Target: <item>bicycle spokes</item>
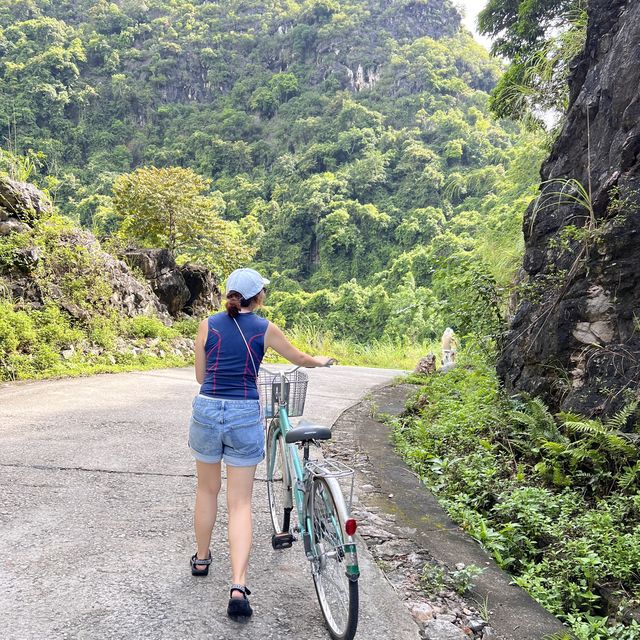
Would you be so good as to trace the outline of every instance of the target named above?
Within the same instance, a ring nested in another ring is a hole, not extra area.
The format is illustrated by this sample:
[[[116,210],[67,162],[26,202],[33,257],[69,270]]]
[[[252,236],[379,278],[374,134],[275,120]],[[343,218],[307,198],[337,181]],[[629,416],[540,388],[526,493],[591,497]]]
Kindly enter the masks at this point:
[[[316,477],[313,482],[313,490],[311,502],[312,509],[314,582],[323,614],[332,637],[340,640],[354,637],[357,622],[357,603],[358,599],[357,576],[351,574],[346,561],[345,544],[340,515],[332,490],[324,478]]]

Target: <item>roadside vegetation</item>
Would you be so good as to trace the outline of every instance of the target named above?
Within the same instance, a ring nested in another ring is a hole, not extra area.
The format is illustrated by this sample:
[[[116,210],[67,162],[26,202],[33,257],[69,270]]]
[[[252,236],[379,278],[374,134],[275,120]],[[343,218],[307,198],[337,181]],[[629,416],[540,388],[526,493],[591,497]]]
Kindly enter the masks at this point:
[[[505,293],[514,289],[504,278],[515,271],[510,257],[515,245],[495,230],[490,235],[493,251],[474,250],[486,266],[493,263],[500,275],[477,290],[490,308],[493,299],[495,312],[486,314],[484,321],[470,316],[466,322],[455,321],[465,344],[455,369],[443,375],[410,377],[418,387],[403,416],[393,420],[396,448],[457,523],[476,539],[519,584],[570,628],[566,636],[586,640],[634,640],[640,637],[640,625],[636,620],[640,605],[640,430],[637,393],[629,392],[624,410],[604,421],[566,413],[553,414],[538,398],[509,397],[502,391],[495,369],[497,346],[504,331],[504,317],[508,302]],[[560,117],[567,100],[566,76],[570,61],[580,51],[585,35],[585,3],[580,0],[515,2],[490,0],[480,16],[480,28],[494,37],[494,50],[512,61],[491,95],[491,109],[498,115],[522,120],[528,127],[538,128],[540,113],[550,108]]]
[[[501,391],[492,358],[471,342],[461,355],[458,366],[447,374],[410,378],[419,387],[404,416],[394,421],[394,436],[398,450],[442,504],[450,515],[495,558],[499,565],[514,576],[514,581],[572,628],[579,640],[630,640],[640,637],[640,626],[626,617],[627,611],[640,606],[640,452],[636,444],[640,438],[636,400],[631,399],[626,408],[610,420],[603,422],[565,413],[552,416],[542,402],[534,398],[509,398]]]

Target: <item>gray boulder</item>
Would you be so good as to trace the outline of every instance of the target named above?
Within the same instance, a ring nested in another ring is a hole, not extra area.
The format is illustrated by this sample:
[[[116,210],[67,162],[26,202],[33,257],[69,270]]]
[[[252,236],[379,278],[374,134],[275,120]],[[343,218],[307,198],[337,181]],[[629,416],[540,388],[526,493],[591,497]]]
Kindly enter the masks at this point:
[[[30,184],[17,181],[5,176],[0,178],[0,221],[4,221],[12,218],[24,223],[30,224],[35,220],[51,209],[50,203],[43,192],[39,191],[36,187]]]
[[[468,640],[468,636],[459,628],[450,622],[440,619],[427,621],[423,632],[425,640]]]
[[[149,282],[153,291],[161,303],[165,305],[171,315],[175,317],[180,313],[191,297],[191,293],[179,268],[170,252],[166,249],[136,249],[126,251],[124,256],[127,263],[141,270],[145,277]]]
[[[0,222],[0,236],[4,236],[13,233],[20,233],[25,231],[29,229],[28,225],[14,218],[7,218],[9,219]]]

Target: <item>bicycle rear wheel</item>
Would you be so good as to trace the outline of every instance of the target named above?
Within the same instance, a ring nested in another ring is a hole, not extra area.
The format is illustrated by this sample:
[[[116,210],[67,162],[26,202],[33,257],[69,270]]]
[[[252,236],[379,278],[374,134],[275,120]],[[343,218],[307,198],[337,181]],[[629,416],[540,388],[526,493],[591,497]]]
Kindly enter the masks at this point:
[[[286,533],[290,531],[290,520],[292,508],[292,499],[291,476],[289,472],[286,456],[286,445],[278,424],[274,421],[268,431],[266,447],[267,488],[270,513],[275,534]]]
[[[358,605],[359,599],[357,579],[350,579],[347,570],[344,535],[344,527],[332,488],[322,476],[313,479],[313,491],[311,499],[312,531],[315,556],[313,576],[318,600],[330,634],[334,640],[352,640],[356,632],[358,620]]]

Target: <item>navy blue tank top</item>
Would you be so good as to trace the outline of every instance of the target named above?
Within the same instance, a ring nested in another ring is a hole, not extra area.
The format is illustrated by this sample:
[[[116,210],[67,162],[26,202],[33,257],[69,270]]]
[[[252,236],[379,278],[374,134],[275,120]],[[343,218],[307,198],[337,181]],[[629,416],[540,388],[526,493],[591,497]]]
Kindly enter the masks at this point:
[[[205,344],[206,364],[205,380],[201,386],[200,393],[209,396],[228,399],[258,399],[256,377],[249,353],[241,334],[233,319],[225,311],[208,317],[208,336]],[[269,321],[252,313],[242,313],[236,318],[251,351],[256,369],[260,367],[264,354],[264,341]]]

